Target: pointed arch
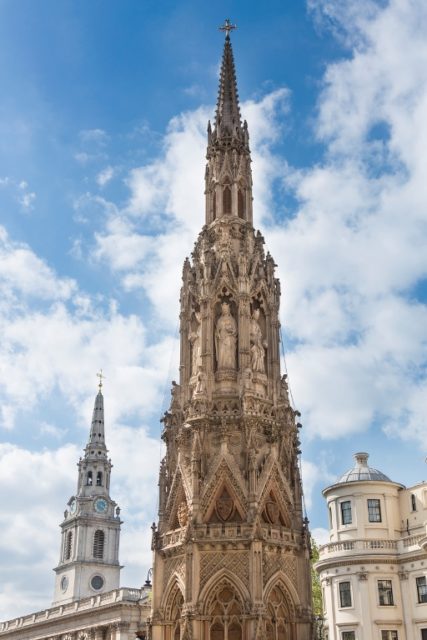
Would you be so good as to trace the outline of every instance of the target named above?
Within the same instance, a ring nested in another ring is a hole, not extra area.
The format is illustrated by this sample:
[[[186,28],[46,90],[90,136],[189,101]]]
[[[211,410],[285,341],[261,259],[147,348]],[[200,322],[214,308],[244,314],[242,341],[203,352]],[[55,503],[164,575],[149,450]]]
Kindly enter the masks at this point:
[[[232,600],[238,603],[241,608],[241,616],[244,612],[244,602],[250,599],[250,594],[247,587],[240,578],[227,569],[222,568],[212,576],[208,580],[201,591],[198,598],[199,602],[203,603],[202,614],[205,615],[215,616],[215,607],[218,600],[218,596],[223,589],[228,589],[235,595],[228,601],[232,604]],[[228,605],[226,602],[230,615],[238,615],[237,612],[233,612],[233,607]]]
[[[243,189],[239,187],[238,192],[238,217],[242,219],[246,218],[245,217],[245,194]]]
[[[296,610],[301,604],[299,594],[291,580],[283,571],[279,570],[273,574],[266,584],[264,590],[264,602],[268,602],[274,588],[279,587],[287,600],[287,601],[293,616]]]
[[[294,624],[297,604],[299,604],[299,599],[295,589],[283,573],[278,577],[277,575],[270,580],[266,589],[264,600],[266,608],[265,627],[265,638],[268,640],[296,640],[294,634]],[[293,598],[289,588],[291,586],[294,596]]]
[[[202,495],[202,504],[203,520],[207,523],[215,507],[215,502],[223,488],[227,487],[228,491],[235,502],[235,506],[243,521],[246,517],[245,501],[246,499],[246,488],[239,478],[232,471],[225,457],[220,457],[216,465],[212,466],[208,477],[205,483],[205,488]],[[236,468],[237,473],[241,472]]]
[[[232,212],[232,197],[231,186],[228,184],[226,184],[223,189],[223,214],[226,215],[230,215]]]
[[[165,612],[165,620],[172,622],[177,619],[177,609],[182,606],[184,599],[184,594],[185,588],[180,577],[177,573],[173,573],[169,580],[162,598],[161,606]]]

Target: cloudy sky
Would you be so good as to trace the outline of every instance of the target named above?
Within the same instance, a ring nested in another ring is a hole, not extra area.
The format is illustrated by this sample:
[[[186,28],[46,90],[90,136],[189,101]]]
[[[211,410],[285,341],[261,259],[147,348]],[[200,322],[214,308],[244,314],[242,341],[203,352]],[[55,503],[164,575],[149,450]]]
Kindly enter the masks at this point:
[[[255,222],[277,262],[282,284],[282,318],[287,365],[294,402],[302,414],[305,498],[310,521],[319,540],[325,540],[326,515],[321,489],[352,465],[353,452],[370,451],[370,463],[406,486],[426,478],[427,317],[427,5],[425,0],[291,0],[237,0],[209,2],[158,0],[0,0],[0,8],[0,456],[0,619],[49,607],[59,553],[59,526],[66,503],[76,486],[76,463],[88,436],[98,368],[104,368],[107,441],[113,461],[112,494],[122,508],[122,585],[140,586],[150,565],[149,526],[156,517],[157,470],[161,454],[159,418],[167,406],[171,380],[177,376],[178,295],[182,265],[204,220],[203,187],[206,121],[213,115],[223,37],[216,28],[228,16],[240,26],[233,38],[243,116],[248,120],[253,156]]]

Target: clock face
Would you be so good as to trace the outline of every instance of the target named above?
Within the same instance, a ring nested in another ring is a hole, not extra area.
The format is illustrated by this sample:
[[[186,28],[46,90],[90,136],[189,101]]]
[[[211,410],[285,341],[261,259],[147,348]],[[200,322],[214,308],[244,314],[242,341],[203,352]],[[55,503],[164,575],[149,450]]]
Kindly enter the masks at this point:
[[[94,505],[95,510],[99,513],[103,513],[107,511],[108,505],[107,501],[103,498],[99,498],[95,500]]]
[[[70,513],[73,514],[76,512],[77,507],[77,503],[75,499],[73,499],[70,504]]]

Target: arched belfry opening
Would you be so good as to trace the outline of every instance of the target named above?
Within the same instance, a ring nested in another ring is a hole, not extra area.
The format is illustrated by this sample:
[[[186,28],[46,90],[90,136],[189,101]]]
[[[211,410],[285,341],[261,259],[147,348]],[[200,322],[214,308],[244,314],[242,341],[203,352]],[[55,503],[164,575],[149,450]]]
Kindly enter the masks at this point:
[[[298,459],[300,445],[295,410],[291,407],[286,376],[281,374],[280,321],[279,315],[281,292],[273,258],[265,249],[264,237],[252,225],[252,182],[248,127],[241,117],[230,32],[234,26],[227,20],[223,28],[226,32],[215,120],[208,128],[207,163],[205,178],[206,223],[202,228],[190,257],[185,260],[180,298],[180,356],[179,379],[172,383],[170,406],[162,418],[165,453],[160,465],[158,521],[153,528],[153,591],[152,640],[312,640],[309,541],[304,514]]]

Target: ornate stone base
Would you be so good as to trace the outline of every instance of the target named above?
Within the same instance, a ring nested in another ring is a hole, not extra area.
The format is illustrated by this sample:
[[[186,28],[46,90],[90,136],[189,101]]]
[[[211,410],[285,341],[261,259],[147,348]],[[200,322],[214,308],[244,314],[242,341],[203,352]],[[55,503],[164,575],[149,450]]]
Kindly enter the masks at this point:
[[[215,379],[217,383],[217,390],[221,393],[235,393],[237,386],[237,371],[230,369],[224,369],[218,370],[215,374]]]

